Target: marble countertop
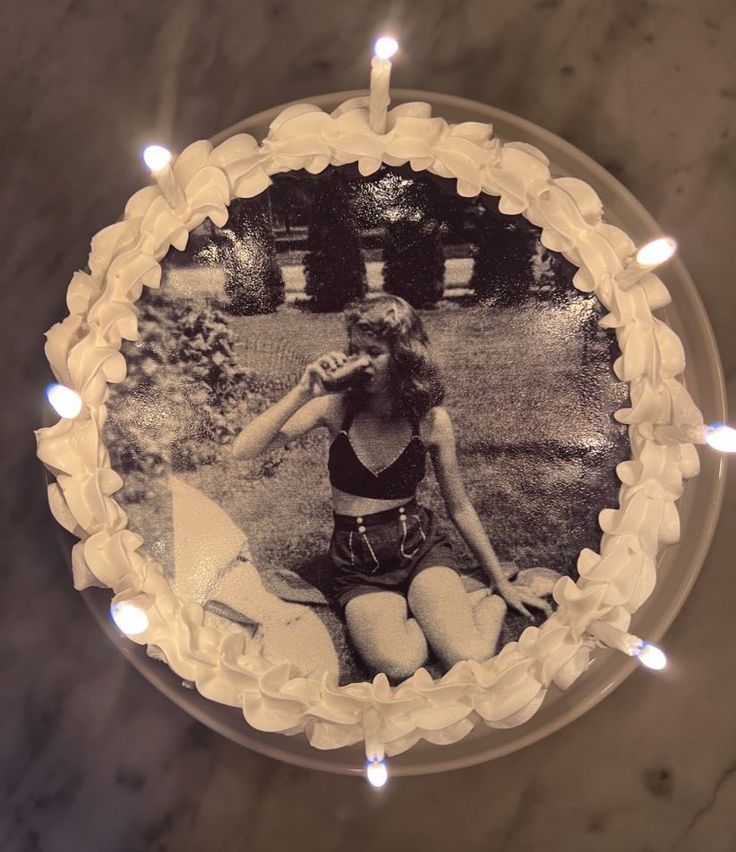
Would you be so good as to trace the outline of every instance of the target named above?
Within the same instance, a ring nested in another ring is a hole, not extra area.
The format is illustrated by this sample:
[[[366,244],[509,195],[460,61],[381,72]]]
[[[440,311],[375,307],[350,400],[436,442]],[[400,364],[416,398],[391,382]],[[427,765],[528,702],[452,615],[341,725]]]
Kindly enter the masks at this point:
[[[50,378],[42,353],[42,332],[64,314],[64,295],[71,273],[85,263],[90,235],[116,219],[124,202],[145,180],[136,155],[141,144],[155,136],[177,150],[276,103],[367,86],[370,38],[391,24],[404,46],[394,66],[393,85],[469,97],[519,115],[560,135],[609,169],[676,239],[715,329],[732,401],[736,360],[733,242],[736,231],[736,4],[727,0],[612,2],[539,0],[405,3],[272,0],[251,3],[49,0],[40,5],[10,0],[0,33],[3,103],[3,311],[7,325],[2,366],[13,404],[4,406],[2,533],[6,546],[2,584],[0,661],[5,674],[0,753],[4,805],[0,813],[0,850],[171,850],[428,848],[515,850],[566,849],[644,852],[736,849],[736,714],[736,664],[732,604],[736,597],[735,467],[731,466],[722,518],[701,576],[664,641],[673,669],[666,678],[638,670],[608,698],[573,724],[523,751],[474,768],[423,778],[396,779],[380,792],[363,782],[297,768],[248,752],[193,720],[147,683],[102,635],[72,584],[47,506],[32,434],[42,415],[41,390]]]

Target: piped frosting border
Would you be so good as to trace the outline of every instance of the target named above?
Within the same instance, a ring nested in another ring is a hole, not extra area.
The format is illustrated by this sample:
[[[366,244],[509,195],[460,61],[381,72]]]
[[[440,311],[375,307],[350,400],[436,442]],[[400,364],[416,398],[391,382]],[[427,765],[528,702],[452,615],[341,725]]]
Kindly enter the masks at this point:
[[[368,128],[367,98],[356,98],[327,113],[309,103],[288,107],[274,120],[263,143],[241,133],[214,147],[207,140],[192,143],[172,166],[185,200],[174,210],[155,185],[140,190],[128,201],[123,219],[93,236],[87,271],[74,273],[67,292],[68,317],[47,332],[46,354],[57,381],[79,392],[84,404],[80,416],[37,431],[38,456],[56,478],[47,491],[55,520],[80,539],[71,552],[75,588],[111,587],[117,601],[132,599],[148,613],[149,628],[132,638],[211,700],[241,708],[248,723],[259,730],[289,734],[305,732],[313,746],[324,750],[372,739],[393,756],[423,739],[439,745],[457,742],[479,722],[498,729],[521,725],[536,712],[551,684],[565,690],[587,669],[596,642],[586,632],[594,621],[624,629],[655,587],[657,553],[680,538],[677,505],[685,480],[699,473],[699,457],[693,444],[655,440],[653,425],[700,426],[703,418],[679,378],[686,363],[679,337],[652,313],[670,302],[669,294],[660,279],[650,272],[625,290],[614,278],[636,248],[625,232],[604,222],[602,203],[591,187],[575,177],[552,177],[546,156],[529,144],[498,141],[490,125],[473,122],[450,125],[423,103],[405,103],[390,111],[384,136]],[[127,515],[113,498],[123,481],[113,469],[101,436],[110,384],[122,381],[127,371],[120,344],[138,339],[136,303],[144,287],[157,288],[161,282],[161,261],[171,247],[185,249],[190,232],[208,217],[218,226],[226,224],[230,200],[257,196],[270,185],[272,174],[304,169],[315,175],[328,167],[356,163],[362,175],[373,174],[384,163],[455,179],[459,196],[493,195],[503,214],[521,214],[542,230],[541,242],[579,267],[573,281],[578,290],[594,293],[608,312],[601,325],[615,330],[621,354],[613,366],[617,377],[629,384],[630,407],[615,412],[616,419],[628,425],[632,458],[617,466],[620,506],[600,512],[600,552],[584,549],[578,559],[579,581],[563,577],[553,589],[558,610],[540,627],[531,627],[487,663],[461,662],[436,681],[422,668],[396,688],[381,674],[371,682],[339,686],[333,675],[306,679],[288,663],[273,665],[249,649],[249,637],[239,630],[218,630],[205,621],[203,607],[178,599],[158,564],[141,550],[142,538],[127,528]]]

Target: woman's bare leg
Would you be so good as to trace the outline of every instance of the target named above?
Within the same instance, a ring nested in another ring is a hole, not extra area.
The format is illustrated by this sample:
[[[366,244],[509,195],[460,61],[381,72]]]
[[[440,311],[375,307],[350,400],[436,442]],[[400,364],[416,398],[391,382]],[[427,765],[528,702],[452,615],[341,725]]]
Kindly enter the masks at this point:
[[[345,613],[349,633],[361,657],[372,670],[385,673],[391,680],[398,682],[409,677],[426,662],[428,653],[427,641],[416,620],[408,617],[406,598],[395,592],[371,592],[352,598],[346,606]]]
[[[445,665],[451,666],[460,661],[470,659],[480,661],[488,659],[494,655],[506,608],[505,602],[497,596],[489,594],[467,593],[458,574],[450,568],[442,566],[433,566],[420,572],[410,586],[408,597],[410,607],[430,645]]]
[[[474,620],[482,635],[491,637],[495,636],[497,640],[507,609],[505,601],[498,594],[493,594],[490,588],[483,588],[466,594],[473,612]]]

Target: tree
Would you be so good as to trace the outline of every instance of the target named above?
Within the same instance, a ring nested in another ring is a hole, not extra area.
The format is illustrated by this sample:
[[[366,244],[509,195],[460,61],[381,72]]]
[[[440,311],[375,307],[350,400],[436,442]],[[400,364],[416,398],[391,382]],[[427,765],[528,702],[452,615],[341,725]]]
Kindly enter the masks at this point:
[[[322,182],[317,182],[315,193],[312,203],[307,242],[308,251],[303,260],[306,283],[305,293],[312,298],[312,306],[319,311],[340,311],[351,301],[364,298],[367,290],[367,280],[365,266],[361,250],[359,234],[355,225],[344,180],[335,171]]]
[[[400,296],[416,308],[434,306],[442,297],[444,290],[444,255],[441,238],[441,226],[436,218],[428,218],[417,221],[407,218],[392,222],[387,226],[383,255],[384,264],[383,271],[384,288],[386,292]]]
[[[415,308],[433,306],[441,299],[444,291],[445,264],[442,238],[447,229],[445,218],[446,211],[437,184],[427,176],[412,174],[397,184],[390,208],[385,211],[387,222],[383,255],[383,278],[385,291],[403,297]]]
[[[221,256],[225,272],[225,292],[229,300],[229,309],[233,314],[246,315],[273,313],[285,300],[285,284],[277,258],[271,220],[269,198],[265,193],[253,199],[243,200],[231,203],[229,223],[221,231]]]
[[[498,305],[509,306],[521,304],[527,297],[533,278],[531,263],[536,237],[529,233],[531,227],[522,216],[506,216],[493,209],[487,209],[479,219],[476,235],[475,263],[469,284],[479,299],[491,299]]]

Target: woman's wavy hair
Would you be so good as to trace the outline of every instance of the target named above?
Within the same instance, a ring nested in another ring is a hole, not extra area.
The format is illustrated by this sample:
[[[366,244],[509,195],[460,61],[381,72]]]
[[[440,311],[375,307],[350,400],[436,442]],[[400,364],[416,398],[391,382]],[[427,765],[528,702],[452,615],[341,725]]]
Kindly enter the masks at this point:
[[[387,294],[375,298],[349,304],[344,313],[348,337],[357,329],[371,335],[388,346],[390,355],[390,372],[393,404],[392,417],[397,418],[402,416],[415,424],[433,407],[440,404],[444,398],[445,392],[439,369],[432,357],[429,348],[429,341],[419,316],[409,303],[400,297]],[[358,385],[347,390],[345,401],[348,411],[354,413],[365,407],[366,397],[362,387]]]

